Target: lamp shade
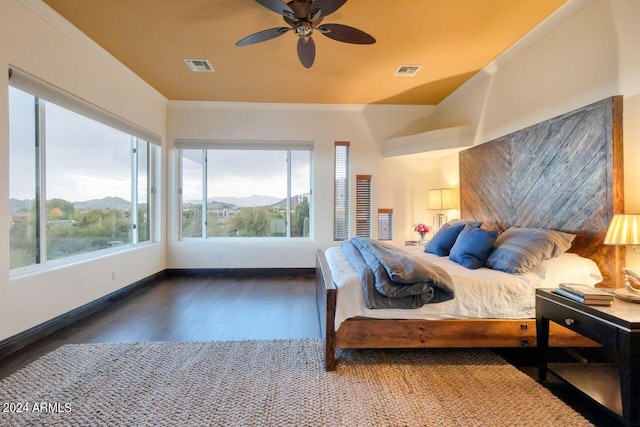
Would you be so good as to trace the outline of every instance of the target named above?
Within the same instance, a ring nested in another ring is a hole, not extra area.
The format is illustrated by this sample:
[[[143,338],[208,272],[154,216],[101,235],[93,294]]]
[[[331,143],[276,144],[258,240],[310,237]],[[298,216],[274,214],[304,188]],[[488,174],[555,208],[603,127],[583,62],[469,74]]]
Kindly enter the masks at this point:
[[[441,210],[456,209],[456,203],[454,190],[450,188],[443,188],[441,189],[434,189],[428,190],[428,209],[433,210]]]
[[[604,245],[627,245],[640,246],[640,214],[615,214],[610,224],[604,240]]]
[[[456,209],[457,205],[456,204],[456,199],[455,194],[453,189],[449,188],[441,189],[442,193],[442,209]]]

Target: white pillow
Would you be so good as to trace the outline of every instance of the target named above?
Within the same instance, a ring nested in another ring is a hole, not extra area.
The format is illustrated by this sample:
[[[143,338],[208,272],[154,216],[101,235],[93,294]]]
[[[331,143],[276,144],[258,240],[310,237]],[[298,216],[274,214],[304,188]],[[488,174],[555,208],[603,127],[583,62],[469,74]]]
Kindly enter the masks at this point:
[[[556,285],[560,283],[578,283],[592,286],[602,281],[603,277],[596,263],[592,259],[585,258],[573,253],[564,253],[557,257],[546,260],[529,272],[543,279],[548,283],[552,283]]]

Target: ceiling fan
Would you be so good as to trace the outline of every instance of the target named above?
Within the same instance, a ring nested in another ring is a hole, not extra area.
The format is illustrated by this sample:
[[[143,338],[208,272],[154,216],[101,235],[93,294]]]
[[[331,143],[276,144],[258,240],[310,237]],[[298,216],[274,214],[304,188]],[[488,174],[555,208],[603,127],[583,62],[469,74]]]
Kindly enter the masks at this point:
[[[304,67],[309,68],[313,65],[315,58],[315,43],[311,37],[315,30],[334,40],[355,44],[372,44],[376,42],[375,38],[361,30],[343,24],[321,24],[323,18],[339,9],[348,0],[292,0],[286,3],[280,0],[255,0],[260,4],[270,10],[282,15],[289,27],[278,27],[265,30],[252,34],[238,41],[236,46],[245,46],[269,40],[280,36],[291,30],[299,37],[297,47],[298,58]]]

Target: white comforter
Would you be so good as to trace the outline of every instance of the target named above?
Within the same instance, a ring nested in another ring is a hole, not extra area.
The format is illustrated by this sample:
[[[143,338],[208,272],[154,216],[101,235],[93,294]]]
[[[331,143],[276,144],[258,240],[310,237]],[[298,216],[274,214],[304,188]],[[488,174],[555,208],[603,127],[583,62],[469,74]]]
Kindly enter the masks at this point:
[[[603,279],[594,261],[572,254],[564,254],[557,258],[546,261],[531,272],[520,275],[509,274],[486,268],[471,271],[451,261],[447,258],[425,253],[431,262],[447,269],[453,280],[454,299],[440,303],[427,304],[417,309],[367,309],[364,305],[362,289],[358,275],[340,247],[331,247],[324,252],[335,283],[337,287],[336,330],[345,319],[358,316],[385,319],[424,319],[431,320],[461,318],[489,318],[512,319],[531,318],[535,317],[535,289],[539,287],[548,288],[556,287],[561,282],[580,283],[594,285]],[[398,250],[423,251],[423,247],[402,247]]]

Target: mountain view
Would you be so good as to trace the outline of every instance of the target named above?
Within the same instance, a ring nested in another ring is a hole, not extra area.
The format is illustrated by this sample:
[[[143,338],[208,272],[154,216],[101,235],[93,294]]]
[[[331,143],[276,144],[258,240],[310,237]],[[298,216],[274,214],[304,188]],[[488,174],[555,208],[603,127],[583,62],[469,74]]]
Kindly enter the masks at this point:
[[[286,205],[286,199],[269,196],[259,195],[253,195],[244,197],[222,197],[210,198],[207,202],[210,208],[239,207],[256,207],[265,206],[269,207],[282,206]],[[94,199],[86,201],[77,201],[72,203],[74,208],[80,210],[128,209],[129,209],[132,203],[120,197],[106,197],[101,199]],[[30,210],[35,200],[31,199],[20,200],[11,197],[9,207],[11,213],[28,210]],[[188,200],[184,204],[193,205],[200,205],[200,200]],[[147,206],[141,202],[140,206]]]
[[[112,209],[129,209],[132,203],[119,197],[106,197],[101,199],[95,199],[79,202],[73,202],[74,209],[83,210],[91,209],[95,210]],[[21,200],[10,198],[10,212],[13,213],[23,210],[30,210],[35,200]]]
[[[106,197],[101,199],[71,202],[62,199],[54,198],[46,201],[46,206],[37,213],[34,208],[34,200],[10,199],[11,225],[10,229],[11,269],[34,264],[38,253],[37,233],[40,215],[44,216],[46,228],[47,259],[55,259],[131,243],[136,235],[139,242],[151,240],[147,204],[139,204],[135,224],[132,217],[131,202],[119,197]],[[238,237],[309,237],[309,193],[291,196],[290,200],[258,195],[246,197],[224,197],[209,200],[204,213],[200,201],[185,202],[182,208],[182,237]]]
[[[270,206],[278,203],[285,199],[278,198],[269,196],[255,195],[243,197],[217,197],[208,199],[207,203],[216,202],[233,205],[241,207],[264,206]]]

